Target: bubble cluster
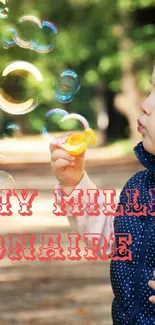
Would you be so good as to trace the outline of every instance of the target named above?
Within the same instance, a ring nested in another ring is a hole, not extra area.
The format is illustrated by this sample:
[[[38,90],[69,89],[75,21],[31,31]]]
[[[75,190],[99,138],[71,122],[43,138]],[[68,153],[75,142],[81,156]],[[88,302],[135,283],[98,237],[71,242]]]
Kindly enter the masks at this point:
[[[56,100],[61,103],[69,103],[73,100],[75,96],[78,92],[80,88],[79,79],[77,73],[71,70],[64,70],[66,71],[62,72],[56,83],[55,92],[54,96],[55,100]]]
[[[4,111],[11,114],[16,115],[22,115],[32,111],[39,105],[39,90],[40,84],[43,80],[42,76],[40,72],[33,64],[23,61],[15,61],[8,64],[3,71],[0,82],[0,108]]]
[[[40,31],[40,33],[44,34],[45,32],[50,33],[51,36],[47,39],[51,42],[48,44],[39,44],[41,43],[35,40],[35,35],[30,35],[27,37],[34,37],[31,39],[26,39],[21,35],[21,31],[19,32],[16,28],[12,27],[7,27],[4,32],[5,36],[2,37],[3,46],[7,49],[16,45],[24,49],[27,49],[32,50],[39,53],[47,53],[51,52],[54,48],[55,47],[52,40],[52,34],[56,35],[58,33],[56,25],[52,22],[46,21],[40,21],[37,17],[29,15],[25,15],[27,16],[23,16],[18,19],[18,23],[26,25],[24,29],[25,32],[27,28],[28,30],[28,24],[34,24]],[[6,36],[10,36],[11,39],[7,39],[9,38]],[[34,33],[29,33],[32,34]],[[37,37],[38,39],[38,34]],[[43,36],[42,39],[43,41]]]
[[[37,67],[26,61],[17,60],[8,64],[3,70],[0,76],[0,107],[3,111],[12,115],[24,115],[34,110],[40,104],[40,96],[41,84],[43,80],[41,73]],[[55,48],[54,39],[58,32],[56,25],[52,22],[40,19],[33,15],[23,15],[17,19],[14,26],[10,26],[3,23],[5,27],[2,31],[2,41],[4,49],[10,49],[15,46],[23,49],[46,54],[50,52]],[[51,143],[58,145],[65,150],[75,156],[80,154],[85,151],[88,145],[96,142],[94,131],[89,127],[89,123],[83,116],[74,113],[70,114],[66,111],[60,108],[56,108],[48,111],[45,116],[48,122],[47,124],[50,125],[50,119],[56,122],[63,128],[66,122],[74,119],[82,124],[83,132],[68,132],[57,138],[51,135],[48,131],[46,126],[42,127],[41,132],[46,140]],[[81,87],[78,74],[75,71],[68,69],[62,72],[56,82],[54,92],[54,99],[63,104],[71,103],[75,98]],[[3,140],[10,145],[10,141],[15,140],[21,135],[19,125],[13,122],[6,125],[3,134]],[[0,190],[6,188],[13,188],[15,182],[11,175],[1,170],[0,173]],[[0,0],[0,18],[4,19],[8,18],[8,9],[7,0]],[[0,155],[0,164],[3,165],[7,159],[2,155]]]
[[[80,154],[87,149],[87,145],[95,143],[96,140],[94,132],[89,126],[88,122],[84,117],[79,114],[75,114],[75,113],[70,114],[64,110],[59,108],[60,109],[56,109],[50,110],[47,114],[46,112],[46,117],[48,117],[57,114],[55,115],[59,114],[64,117],[62,117],[60,122],[63,123],[68,120],[73,119],[80,121],[84,128],[84,132],[83,134],[70,132],[69,133],[64,135],[57,138],[55,138],[49,134],[46,128],[47,127],[42,127],[42,133],[46,140],[53,144],[57,144],[58,145],[65,150],[75,156]]]

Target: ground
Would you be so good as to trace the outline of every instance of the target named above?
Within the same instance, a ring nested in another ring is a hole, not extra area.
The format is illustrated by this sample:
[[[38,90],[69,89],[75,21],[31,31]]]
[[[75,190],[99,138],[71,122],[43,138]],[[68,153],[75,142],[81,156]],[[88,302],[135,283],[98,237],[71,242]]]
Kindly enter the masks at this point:
[[[109,278],[110,266],[110,262],[97,261],[89,262],[82,258],[81,261],[74,262],[67,259],[63,262],[49,261],[42,262],[37,260],[32,262],[13,262],[9,260],[6,253],[5,258],[0,261],[0,279],[1,285],[0,296],[1,300],[0,311],[0,325],[102,325],[112,325],[111,314],[111,304],[113,296]],[[42,167],[37,165],[32,168],[25,167],[19,171],[17,170],[10,170],[11,174],[15,179],[17,188],[38,188],[39,195],[34,202],[33,211],[33,216],[29,217],[21,217],[17,212],[17,202],[13,201],[14,216],[10,217],[0,217],[1,234],[5,237],[7,247],[8,243],[7,236],[8,232],[34,232],[37,236],[37,248],[40,242],[40,235],[43,231],[50,232],[59,232],[63,239],[63,244],[66,249],[67,243],[67,234],[71,229],[65,217],[55,217],[52,212],[52,189],[55,183],[55,180],[51,173],[50,165]],[[127,166],[106,166],[98,168],[91,168],[88,172],[92,180],[100,189],[105,188],[115,188],[118,196],[122,187],[129,177],[133,175],[138,170],[142,169],[139,164],[134,163]]]

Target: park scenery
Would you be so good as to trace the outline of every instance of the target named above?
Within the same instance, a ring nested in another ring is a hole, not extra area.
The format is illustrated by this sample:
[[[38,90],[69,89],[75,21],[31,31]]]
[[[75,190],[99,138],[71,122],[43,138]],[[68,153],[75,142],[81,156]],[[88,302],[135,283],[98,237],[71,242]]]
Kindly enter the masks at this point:
[[[141,139],[141,134],[137,130],[137,122],[140,112],[140,103],[149,93],[152,87],[150,82],[155,56],[155,44],[154,40],[155,30],[155,6],[153,0],[64,0],[58,1],[42,0],[0,0],[0,187],[0,296],[1,300],[0,315],[0,325],[112,325],[111,310],[113,294],[110,282],[110,260],[132,261],[132,253],[128,247],[133,241],[130,233],[112,233],[113,250],[110,256],[106,252],[108,245],[106,237],[102,234],[85,232],[84,238],[71,227],[67,218],[68,208],[73,217],[83,218],[83,189],[73,190],[68,197],[64,192],[59,195],[58,181],[51,168],[51,159],[50,144],[58,145],[72,155],[77,156],[85,153],[85,169],[97,189],[87,189],[88,203],[86,207],[89,216],[96,218],[99,213],[98,209],[99,189],[105,202],[102,207],[102,213],[110,218],[126,213],[130,216],[145,216],[147,212],[154,216],[154,189],[149,190],[149,211],[143,206],[137,204],[139,194],[136,189],[126,190],[127,206],[118,205],[120,192],[129,178],[137,172],[144,169],[135,156],[133,148]],[[98,240],[102,235],[103,243],[99,253]],[[117,249],[120,256],[114,256]],[[115,242],[116,238],[118,245],[116,249]]]

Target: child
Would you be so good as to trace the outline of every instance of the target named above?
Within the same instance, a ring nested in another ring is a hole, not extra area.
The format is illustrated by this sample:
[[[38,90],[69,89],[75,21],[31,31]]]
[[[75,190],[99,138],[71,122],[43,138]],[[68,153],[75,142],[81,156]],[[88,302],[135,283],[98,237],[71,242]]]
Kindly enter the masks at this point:
[[[148,283],[151,288],[154,289],[155,289],[155,281],[149,281]],[[154,303],[155,303],[155,295],[154,295],[150,297],[149,300]],[[153,275],[155,278],[155,272],[154,270]]]
[[[155,66],[152,77],[152,89],[150,94],[141,106],[141,115],[138,121],[138,130],[142,135],[142,141],[134,149],[135,154],[139,160],[146,169],[137,173],[128,180],[121,193],[119,204],[125,206],[127,198],[126,193],[126,189],[138,189],[139,193],[138,200],[138,206],[142,205],[146,207],[146,214],[128,216],[125,209],[124,216],[118,215],[113,218],[109,216],[105,216],[102,211],[103,205],[100,199],[100,215],[96,216],[88,216],[86,212],[83,216],[74,216],[68,215],[68,219],[73,229],[83,237],[84,233],[95,233],[102,234],[106,237],[108,244],[106,253],[109,255],[112,251],[112,233],[128,233],[132,235],[132,241],[129,246],[132,253],[132,260],[123,261],[116,258],[116,260],[112,259],[111,264],[111,280],[114,296],[112,307],[112,311],[113,325],[151,325],[155,324],[155,305],[150,302],[155,301],[154,297],[148,298],[153,295],[154,282],[149,282],[152,289],[148,286],[148,281],[154,277],[152,275],[155,268],[155,220],[153,214],[147,211],[151,210],[149,203],[151,194],[153,203],[155,199],[153,191],[149,192],[149,190],[155,188]],[[84,170],[85,166],[84,154],[77,157],[72,156],[57,146],[51,146],[52,169],[59,182],[59,186],[67,196],[75,189],[83,189],[83,202],[87,203],[88,197],[86,194],[86,189],[95,189],[96,187],[91,181]],[[102,245],[102,236],[99,235],[100,245]],[[116,249],[116,257],[118,253]]]

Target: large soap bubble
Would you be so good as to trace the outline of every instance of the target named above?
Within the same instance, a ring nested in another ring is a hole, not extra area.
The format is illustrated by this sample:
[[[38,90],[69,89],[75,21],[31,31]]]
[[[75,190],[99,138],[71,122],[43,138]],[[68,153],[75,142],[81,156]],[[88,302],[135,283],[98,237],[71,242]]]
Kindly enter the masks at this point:
[[[89,124],[87,120],[82,116],[74,113],[70,114],[64,110],[59,108],[55,108],[46,113],[46,117],[48,118],[54,115],[58,115],[63,116],[60,121],[60,123],[64,123],[66,121],[71,119],[75,119],[83,124],[84,130],[83,134],[82,134],[75,132],[69,132],[57,138],[54,137],[49,134],[46,127],[44,125],[41,130],[43,135],[49,143],[58,145],[65,150],[71,154],[76,156],[81,154],[82,152],[86,150],[87,146],[96,142],[96,137],[94,132],[89,126]]]
[[[43,79],[41,74],[39,70],[33,64],[23,61],[13,61],[6,66],[3,71],[0,82],[0,108],[6,112],[15,115],[22,115],[27,113],[35,109],[39,104],[39,96],[40,84]]]

